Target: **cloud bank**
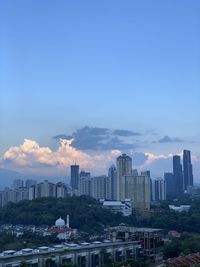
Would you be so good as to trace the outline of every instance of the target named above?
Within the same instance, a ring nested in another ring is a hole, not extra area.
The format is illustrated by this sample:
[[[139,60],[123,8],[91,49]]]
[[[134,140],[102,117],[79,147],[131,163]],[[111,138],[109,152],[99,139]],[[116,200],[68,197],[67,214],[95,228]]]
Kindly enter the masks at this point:
[[[76,163],[80,165],[81,169],[89,171],[94,175],[106,174],[109,166],[116,162],[116,158],[124,151],[115,149],[110,150],[93,152],[89,151],[82,151],[75,148],[71,145],[73,140],[60,139],[58,148],[55,151],[48,147],[44,147],[34,140],[26,139],[21,145],[10,147],[0,158],[0,168],[3,168],[18,171],[25,173],[50,176],[69,175],[70,165]],[[164,172],[172,171],[172,154],[162,155],[163,154],[158,155],[148,152],[136,152],[132,153],[129,153],[133,159],[133,168],[137,168],[140,170],[150,170],[153,177],[163,176]],[[199,169],[200,159],[194,156],[192,156],[195,176],[200,178],[200,171]]]
[[[68,140],[73,139],[73,140],[70,145],[75,148],[81,150],[89,150],[102,151],[116,149],[114,150],[119,150],[134,149],[139,146],[139,141],[138,143],[137,137],[141,136],[141,133],[128,130],[119,129],[113,130],[106,128],[94,127],[90,127],[86,126],[84,127],[79,129],[74,132],[73,134],[69,135],[63,134],[59,134],[53,137],[55,139],[60,140],[60,138]]]
[[[54,175],[63,174],[69,172],[69,166],[75,163],[79,164],[81,168],[93,171],[99,174],[102,170],[107,168],[110,162],[114,161],[114,160],[121,152],[117,150],[111,150],[105,153],[101,154],[90,154],[77,149],[71,146],[73,139],[69,140],[60,139],[58,149],[54,151],[48,147],[42,147],[35,141],[29,139],[25,139],[23,143],[19,146],[14,146],[9,148],[0,159],[0,168],[8,168],[13,170],[30,172],[31,173],[39,173],[47,175]]]

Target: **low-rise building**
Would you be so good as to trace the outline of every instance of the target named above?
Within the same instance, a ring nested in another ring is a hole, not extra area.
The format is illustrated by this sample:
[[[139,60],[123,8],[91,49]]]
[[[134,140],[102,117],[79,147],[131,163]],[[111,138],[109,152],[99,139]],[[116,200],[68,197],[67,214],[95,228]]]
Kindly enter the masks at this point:
[[[173,205],[169,205],[169,208],[174,211],[179,212],[188,212],[191,206],[192,205],[183,205],[177,206]]]
[[[31,249],[27,248],[19,251],[12,250],[0,252],[0,267],[8,267],[13,266],[17,267],[21,266],[22,262],[26,263],[33,267],[52,266],[54,263],[54,266],[61,266],[61,264],[70,263],[75,265],[79,267],[99,267],[104,265],[108,259],[114,262],[120,262],[124,261],[128,259],[140,259],[141,255],[141,247],[138,242],[112,242],[108,240],[104,242],[83,243],[79,244],[70,244],[66,243],[52,247],[48,247],[44,246],[36,249]]]
[[[102,201],[103,205],[103,208],[106,208],[110,210],[111,212],[116,213],[122,213],[123,216],[130,216],[132,213],[132,203],[130,199],[126,199],[125,201],[104,201],[104,200]]]
[[[120,225],[116,227],[112,227],[105,229],[105,237],[113,241],[114,242],[119,239],[125,241],[138,241],[141,245],[142,246],[144,255],[152,258],[153,261],[159,261],[163,259],[162,249],[164,245],[163,236],[163,229],[148,228],[128,227],[123,224]]]

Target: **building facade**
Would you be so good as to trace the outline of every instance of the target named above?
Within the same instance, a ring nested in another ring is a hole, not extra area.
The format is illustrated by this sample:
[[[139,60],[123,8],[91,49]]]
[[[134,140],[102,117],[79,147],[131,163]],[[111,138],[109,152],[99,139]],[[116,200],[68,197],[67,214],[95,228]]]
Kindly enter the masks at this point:
[[[193,186],[193,170],[191,160],[191,152],[188,150],[184,150],[183,153],[183,166],[184,172],[183,170],[184,176],[184,190],[187,190],[188,186]]]
[[[117,158],[117,182],[116,186],[117,192],[117,200],[124,201],[126,197],[125,196],[125,189],[124,191],[125,182],[124,177],[127,175],[131,175],[132,173],[132,158],[125,154],[123,154]]]

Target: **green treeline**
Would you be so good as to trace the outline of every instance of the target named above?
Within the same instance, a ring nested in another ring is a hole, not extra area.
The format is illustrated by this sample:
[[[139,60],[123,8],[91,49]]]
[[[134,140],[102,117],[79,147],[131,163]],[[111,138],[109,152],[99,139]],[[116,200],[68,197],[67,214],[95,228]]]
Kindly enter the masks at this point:
[[[71,227],[76,228],[80,231],[90,234],[102,234],[105,227],[119,225],[121,222],[131,226],[160,228],[165,230],[166,234],[170,230],[175,230],[181,233],[185,232],[194,233],[200,233],[200,199],[190,200],[182,204],[191,204],[191,209],[187,212],[183,212],[179,213],[168,209],[168,205],[171,202],[162,202],[157,212],[149,213],[133,213],[133,215],[128,217],[124,217],[120,214],[114,214],[103,208],[99,202],[89,197],[83,196],[79,197],[55,198],[43,198],[30,201],[22,201],[16,204],[11,203],[5,208],[0,209],[0,225],[8,223],[13,224],[25,224],[23,225],[33,224],[37,226],[44,225],[52,226],[60,216],[65,220],[68,213],[70,216],[70,223]]]
[[[13,224],[35,225],[37,226],[46,225],[50,226],[54,225],[56,220],[61,216],[65,221],[68,213],[70,216],[70,227],[76,228],[80,231],[86,232],[90,234],[97,233],[103,233],[104,228],[108,226],[117,225],[122,222],[131,223],[131,218],[126,219],[120,214],[114,214],[107,210],[103,209],[101,204],[97,201],[89,197],[83,196],[79,197],[55,198],[45,198],[37,199],[30,201],[22,201],[16,204],[10,203],[7,208],[0,209],[0,224],[8,223]]]

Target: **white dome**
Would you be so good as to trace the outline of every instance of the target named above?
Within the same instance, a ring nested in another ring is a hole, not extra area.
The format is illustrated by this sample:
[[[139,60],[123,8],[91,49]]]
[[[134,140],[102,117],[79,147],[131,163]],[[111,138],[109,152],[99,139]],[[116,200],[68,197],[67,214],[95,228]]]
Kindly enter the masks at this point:
[[[56,220],[55,225],[55,226],[60,227],[61,227],[65,226],[65,222],[60,216],[60,218]]]

